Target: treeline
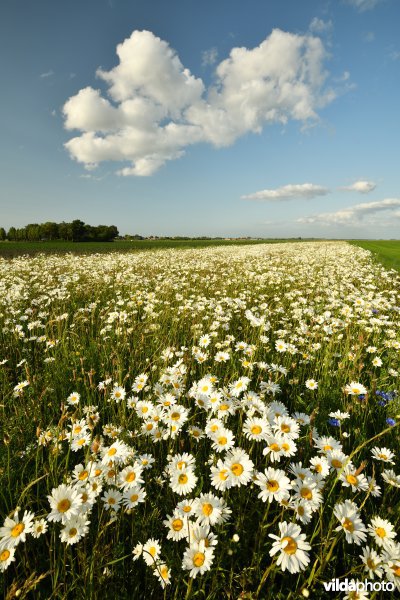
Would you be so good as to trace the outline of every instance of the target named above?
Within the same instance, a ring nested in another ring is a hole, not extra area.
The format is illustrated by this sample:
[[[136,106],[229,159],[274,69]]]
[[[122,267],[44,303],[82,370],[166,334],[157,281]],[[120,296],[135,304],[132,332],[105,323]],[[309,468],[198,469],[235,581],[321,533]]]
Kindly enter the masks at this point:
[[[94,226],[86,224],[80,220],[75,220],[69,223],[63,222],[59,223],[53,222],[38,223],[29,224],[22,228],[10,227],[7,233],[3,227],[0,227],[0,240],[19,241],[44,241],[61,240],[77,242],[88,241],[104,242],[114,240],[119,234],[117,227],[114,225],[102,225]]]

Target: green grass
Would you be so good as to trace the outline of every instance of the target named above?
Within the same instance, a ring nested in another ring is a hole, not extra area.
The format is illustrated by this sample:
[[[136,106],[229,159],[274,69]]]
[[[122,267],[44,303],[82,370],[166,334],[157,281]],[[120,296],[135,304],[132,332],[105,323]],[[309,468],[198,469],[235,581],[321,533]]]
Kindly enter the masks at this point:
[[[112,242],[71,242],[58,240],[54,241],[39,242],[13,241],[0,242],[0,257],[9,258],[25,255],[33,255],[41,253],[50,254],[62,254],[66,253],[83,254],[115,252],[127,252],[158,249],[177,248],[200,248],[212,246],[243,245],[266,243],[280,243],[286,241],[297,241],[295,240],[269,239],[261,240],[248,239],[228,240],[222,239],[202,240],[198,239],[184,240],[161,239],[155,240],[116,241]]]
[[[377,260],[383,264],[387,268],[393,268],[400,271],[400,240],[381,240],[361,241],[358,240],[350,242],[353,244],[370,251],[376,256]]]

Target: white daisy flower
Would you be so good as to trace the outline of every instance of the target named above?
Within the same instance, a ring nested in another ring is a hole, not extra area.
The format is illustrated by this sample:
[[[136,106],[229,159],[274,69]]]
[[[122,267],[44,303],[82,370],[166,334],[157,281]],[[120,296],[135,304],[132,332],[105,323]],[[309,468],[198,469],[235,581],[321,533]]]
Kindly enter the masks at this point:
[[[89,521],[84,514],[80,514],[73,517],[68,521],[64,525],[60,533],[60,540],[68,545],[72,545],[76,543],[86,535],[89,529]]]
[[[275,469],[271,467],[265,469],[264,473],[258,473],[254,482],[261,490],[258,496],[264,502],[275,500],[278,502],[288,499],[290,495],[291,483],[283,470]]]
[[[372,457],[376,460],[381,461],[386,463],[395,464],[394,457],[395,459],[395,455],[392,451],[385,447],[381,448],[377,447],[373,447],[371,451]]]
[[[394,530],[394,526],[387,520],[383,519],[379,517],[373,517],[368,527],[368,532],[370,536],[372,536],[376,544],[380,547],[385,546],[389,540],[393,540],[397,535]]]
[[[275,540],[269,553],[271,557],[280,552],[276,565],[281,567],[282,571],[288,570],[292,574],[300,572],[306,568],[310,561],[308,552],[311,548],[310,544],[306,541],[306,535],[301,533],[301,529],[297,524],[284,522],[279,524],[280,535],[269,534],[269,537]]]
[[[339,531],[344,531],[347,542],[359,545],[366,541],[366,534],[367,530],[360,517],[357,506],[353,501],[345,500],[345,502],[336,504],[334,508],[334,513],[340,522],[340,525],[334,530]]]
[[[160,556],[161,552],[161,546],[158,540],[151,538],[142,546],[142,555],[145,562],[148,566],[153,567],[155,566]]]
[[[33,526],[34,514],[29,511],[25,511],[21,519],[19,517],[18,511],[15,511],[13,517],[14,518],[6,517],[3,525],[0,529],[0,550],[6,548],[14,548],[21,542],[26,542],[26,533],[31,533],[33,530]]]
[[[13,547],[8,547],[1,550],[0,548],[0,572],[4,572],[15,559],[15,548]]]
[[[77,488],[63,484],[53,489],[51,495],[47,496],[50,504],[51,510],[47,517],[48,521],[60,522],[64,524],[73,517],[77,516],[80,512],[82,507],[82,503],[79,491]]]
[[[189,546],[185,551],[182,563],[182,568],[189,571],[189,577],[194,579],[199,574],[201,575],[211,568],[214,556],[213,548],[207,547],[203,543],[198,545],[197,544]]]

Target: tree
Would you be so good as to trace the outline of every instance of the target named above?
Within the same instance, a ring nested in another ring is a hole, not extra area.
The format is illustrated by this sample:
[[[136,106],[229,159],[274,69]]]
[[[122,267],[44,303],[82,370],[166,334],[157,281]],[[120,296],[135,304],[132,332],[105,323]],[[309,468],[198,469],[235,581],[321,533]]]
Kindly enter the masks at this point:
[[[0,227],[0,241],[2,241],[6,240],[6,236],[7,237],[5,229],[2,227]]]
[[[8,232],[8,240],[13,241],[15,241],[17,239],[16,234],[16,228],[11,226]]]
[[[58,224],[58,231],[59,239],[69,241],[73,239],[72,234],[72,224],[63,222]]]
[[[40,225],[40,233],[41,237],[47,240],[50,240],[59,239],[59,226],[57,223],[53,222],[47,222]]]
[[[84,241],[87,232],[85,224],[83,221],[76,219],[78,220],[74,220],[71,224],[72,232],[72,241],[76,242],[79,241]]]
[[[26,239],[29,241],[39,241],[40,239],[40,228],[39,224],[34,223],[36,224],[28,224],[25,228]]]

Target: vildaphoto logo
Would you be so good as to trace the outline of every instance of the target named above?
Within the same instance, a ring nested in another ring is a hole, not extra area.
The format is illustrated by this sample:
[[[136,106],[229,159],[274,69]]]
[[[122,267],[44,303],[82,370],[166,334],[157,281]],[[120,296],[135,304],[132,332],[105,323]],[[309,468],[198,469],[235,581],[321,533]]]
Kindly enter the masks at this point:
[[[370,592],[386,591],[391,592],[395,590],[395,585],[393,582],[377,581],[370,581],[366,580],[362,581],[358,581],[346,579],[340,580],[336,578],[328,582],[322,582],[326,591],[335,592],[342,591],[349,592],[347,591],[363,592],[372,591]]]

